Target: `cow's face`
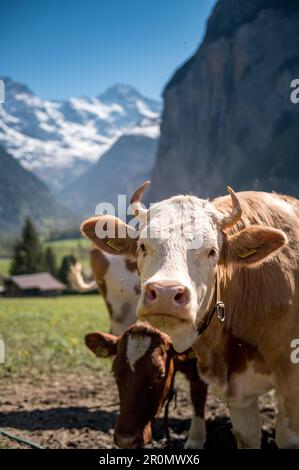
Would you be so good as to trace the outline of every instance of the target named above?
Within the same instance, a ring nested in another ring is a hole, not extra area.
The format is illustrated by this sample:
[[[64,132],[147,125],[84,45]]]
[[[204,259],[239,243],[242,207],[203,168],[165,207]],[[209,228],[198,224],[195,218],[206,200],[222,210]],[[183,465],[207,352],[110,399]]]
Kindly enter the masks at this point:
[[[136,308],[138,300],[139,288],[140,284],[136,261],[132,261],[124,256],[108,256],[101,250],[96,247],[91,249],[90,254],[90,259],[93,275],[99,287],[109,313],[111,332],[115,335],[120,335],[131,325],[136,321]],[[78,268],[74,266],[72,279],[76,281],[77,275],[76,271]],[[76,288],[76,282],[73,281],[73,284]]]
[[[160,411],[171,389],[174,375],[174,353],[169,340],[165,335],[147,326],[134,325],[120,338],[100,332],[95,332],[86,336],[86,344],[95,354],[101,357],[115,356],[112,369],[118,388],[120,400],[120,410],[115,429],[115,443],[121,448],[133,448],[142,447],[151,442],[153,421]]]
[[[235,194],[229,187],[233,208],[231,214],[224,214],[217,210],[210,202],[191,196],[177,196],[153,205],[148,211],[138,209],[140,220],[140,229],[137,237],[130,226],[126,226],[126,238],[117,237],[125,225],[118,219],[113,218],[113,222],[116,228],[116,238],[111,242],[109,236],[97,240],[95,226],[98,222],[102,223],[112,222],[112,218],[107,217],[89,219],[82,226],[83,233],[107,250],[113,249],[120,253],[129,252],[136,256],[141,278],[141,294],[137,309],[137,315],[141,320],[145,320],[166,333],[170,336],[177,351],[181,352],[191,347],[197,334],[198,325],[205,315],[213,299],[216,273],[219,262],[242,264],[257,264],[285,243],[286,239],[282,231],[262,226],[250,226],[231,236],[227,236],[225,229],[235,223],[241,217],[241,207]]]
[[[215,280],[215,273],[222,247],[222,234],[219,229],[219,215],[212,205],[194,197],[183,196],[173,198],[155,205],[149,210],[146,224],[142,227],[137,245],[137,259],[141,280],[141,295],[137,309],[137,315],[141,320],[145,320],[170,335],[178,351],[183,351],[190,347],[196,334],[196,324],[198,316],[202,316],[207,309]]]

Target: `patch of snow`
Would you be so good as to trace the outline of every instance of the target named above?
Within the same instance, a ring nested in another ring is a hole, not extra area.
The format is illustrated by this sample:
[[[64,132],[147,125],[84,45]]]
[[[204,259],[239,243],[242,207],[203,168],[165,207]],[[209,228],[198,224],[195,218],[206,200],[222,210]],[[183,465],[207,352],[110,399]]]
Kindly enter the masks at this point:
[[[159,115],[159,113],[155,112],[154,112],[151,110],[149,108],[146,104],[146,103],[141,100],[137,100],[136,103],[136,105],[141,115],[146,116],[146,117],[156,119]]]
[[[72,173],[77,176],[84,162],[88,164],[94,162],[104,154],[115,142],[119,137],[125,134],[142,134],[156,139],[159,135],[159,127],[160,103],[142,96],[136,89],[127,85],[119,84],[109,88],[106,92],[97,97],[87,98],[73,98],[63,101],[42,100],[31,92],[26,86],[5,78],[7,86],[6,102],[0,106],[0,143],[27,168],[34,171],[53,187],[53,175],[58,175],[56,179],[57,188],[62,185],[70,178]]]

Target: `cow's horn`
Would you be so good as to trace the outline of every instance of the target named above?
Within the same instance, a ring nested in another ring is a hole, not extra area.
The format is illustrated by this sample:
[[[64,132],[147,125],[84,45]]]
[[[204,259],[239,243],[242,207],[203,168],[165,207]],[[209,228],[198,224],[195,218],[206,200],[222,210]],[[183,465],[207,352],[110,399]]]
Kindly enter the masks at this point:
[[[148,180],[143,183],[143,184],[139,186],[132,196],[130,202],[131,207],[133,212],[137,218],[141,218],[142,219],[146,216],[147,212],[147,210],[146,209],[142,207],[141,203],[142,195],[145,189],[150,185],[150,181]]]
[[[231,197],[232,203],[232,210],[230,214],[226,216],[223,217],[222,224],[221,224],[223,229],[228,228],[234,225],[241,218],[242,212],[241,206],[239,201],[234,191],[231,187],[227,186],[227,190]]]

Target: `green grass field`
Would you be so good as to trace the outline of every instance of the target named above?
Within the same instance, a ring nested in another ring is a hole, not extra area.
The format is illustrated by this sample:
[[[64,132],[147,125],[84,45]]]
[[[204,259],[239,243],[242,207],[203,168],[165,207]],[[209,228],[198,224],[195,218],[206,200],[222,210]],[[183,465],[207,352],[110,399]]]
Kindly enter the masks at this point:
[[[11,259],[9,258],[0,258],[0,275],[7,276],[9,275],[9,269],[11,261]]]
[[[14,298],[8,299],[0,298],[0,336],[4,339],[6,350],[6,364],[0,364],[0,376],[9,374],[11,377],[29,370],[31,375],[45,373],[69,371],[83,372],[87,370],[101,370],[111,366],[110,361],[97,360],[87,348],[84,343],[84,334],[97,329],[108,331],[109,327],[109,322],[104,303],[100,295],[77,295],[75,296],[64,296],[53,298]]]

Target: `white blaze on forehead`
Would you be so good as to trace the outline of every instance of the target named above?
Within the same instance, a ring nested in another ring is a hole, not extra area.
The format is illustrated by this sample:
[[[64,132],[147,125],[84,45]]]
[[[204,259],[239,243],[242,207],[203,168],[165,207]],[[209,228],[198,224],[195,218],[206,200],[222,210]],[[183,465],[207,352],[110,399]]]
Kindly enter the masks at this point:
[[[127,341],[127,357],[131,370],[135,373],[135,364],[139,359],[145,355],[149,348],[151,343],[151,337],[147,336],[139,335],[129,335]]]

